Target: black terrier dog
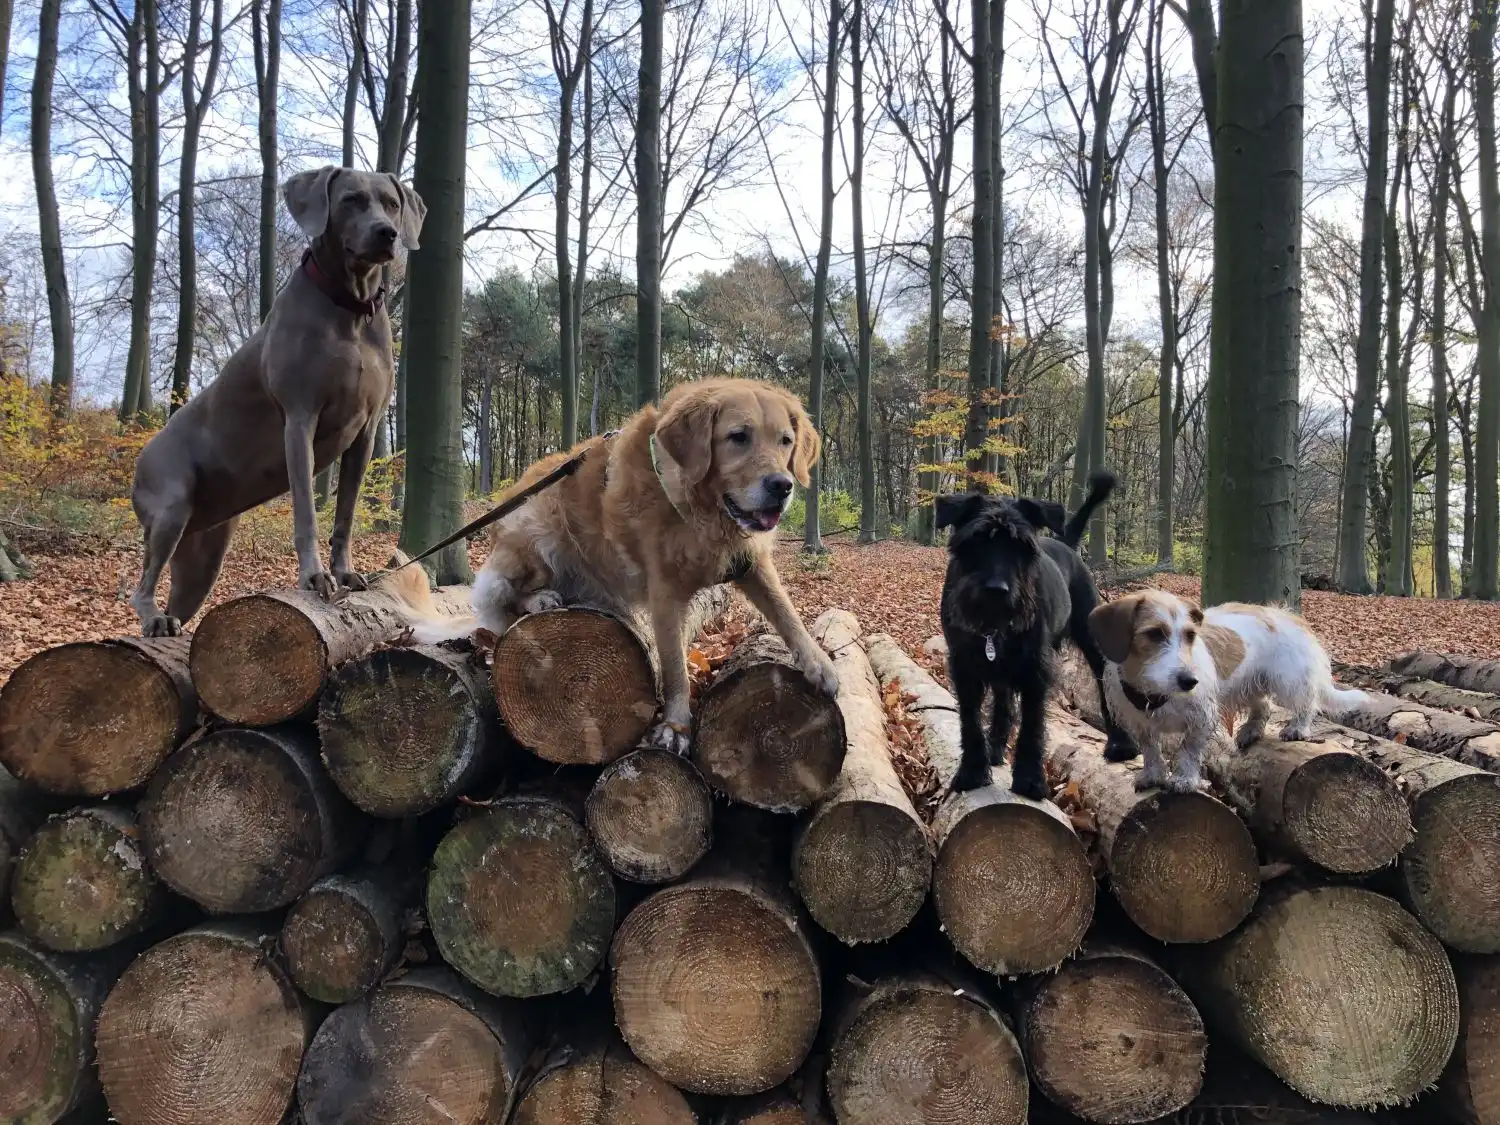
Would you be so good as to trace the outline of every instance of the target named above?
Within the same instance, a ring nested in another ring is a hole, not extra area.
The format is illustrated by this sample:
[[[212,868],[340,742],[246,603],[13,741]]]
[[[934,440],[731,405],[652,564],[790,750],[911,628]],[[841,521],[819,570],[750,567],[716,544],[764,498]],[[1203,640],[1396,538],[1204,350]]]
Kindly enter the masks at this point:
[[[1112,761],[1127,761],[1139,753],[1126,735],[1115,726],[1103,701],[1104,658],[1091,634],[1087,619],[1102,598],[1076,548],[1092,514],[1107,498],[1117,482],[1113,473],[1098,469],[1089,478],[1090,492],[1070,521],[1062,504],[1028,498],[1010,499],[974,494],[943,496],[936,500],[936,526],[954,528],[949,544],[950,559],[941,601],[941,619],[948,648],[949,673],[960,710],[962,761],[952,787],[961,792],[989,784],[989,766],[1003,763],[1013,721],[1013,694],[1019,694],[1021,716],[1012,772],[1014,793],[1040,801],[1049,796],[1043,766],[1046,700],[1054,677],[1054,658],[1065,636],[1071,638],[1084,655],[1098,683],[1109,736],[1106,757]],[[980,716],[987,688],[994,694],[987,746]],[[1046,529],[1057,538],[1039,536]]]

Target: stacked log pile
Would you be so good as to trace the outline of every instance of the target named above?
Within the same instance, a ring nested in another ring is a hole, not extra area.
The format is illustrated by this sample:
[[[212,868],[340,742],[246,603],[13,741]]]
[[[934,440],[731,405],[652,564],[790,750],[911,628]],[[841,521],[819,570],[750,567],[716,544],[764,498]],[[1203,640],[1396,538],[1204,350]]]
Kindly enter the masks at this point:
[[[836,701],[817,695],[773,636],[721,625],[729,594],[710,590],[692,604],[684,635],[699,635],[693,755],[684,759],[640,746],[659,711],[659,659],[643,621],[579,606],[524,617],[493,651],[409,644],[400,610],[379,587],[331,605],[295,591],[267,592],[217,606],[191,638],[68,645],[35,655],[0,691],[0,1122],[112,1121],[421,1125],[997,1125],[1265,1120],[1371,1125],[1418,1098],[1417,1119],[1500,1125],[1500,776],[1489,767],[1482,714],[1371,707],[1306,743],[1217,750],[1209,762],[1215,795],[1135,791],[1135,766],[1104,763],[1091,682],[1066,682],[1077,706],[1052,708],[1049,753],[1055,800],[1017,798],[1002,766],[983,789],[938,800],[914,782],[914,768],[945,794],[959,763],[954,699],[893,642],[834,609],[811,625],[842,679]],[[439,608],[462,609],[464,590],[436,591]]]

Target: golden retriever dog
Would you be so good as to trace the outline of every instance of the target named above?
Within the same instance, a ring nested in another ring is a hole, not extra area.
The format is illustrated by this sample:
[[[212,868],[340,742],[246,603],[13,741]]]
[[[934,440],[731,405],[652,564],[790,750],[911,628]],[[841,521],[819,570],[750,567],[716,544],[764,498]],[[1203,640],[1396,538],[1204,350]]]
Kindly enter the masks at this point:
[[[833,697],[840,687],[834,665],[809,635],[785,592],[772,559],[774,533],[798,483],[806,486],[820,450],[819,437],[797,398],[773,385],[742,379],[710,379],[678,386],[657,408],[647,405],[614,434],[596,438],[535,463],[509,491],[523,489],[581,450],[589,452],[580,468],[497,523],[491,533],[491,552],[472,588],[474,618],[456,622],[427,616],[416,604],[415,640],[430,643],[486,629],[500,636],[522,615],[578,602],[626,612],[646,609],[661,659],[664,716],[650,737],[652,745],[682,753],[688,749],[691,720],[683,622],[686,607],[698,590],[733,580],[786,643],[799,669],[820,690]]]

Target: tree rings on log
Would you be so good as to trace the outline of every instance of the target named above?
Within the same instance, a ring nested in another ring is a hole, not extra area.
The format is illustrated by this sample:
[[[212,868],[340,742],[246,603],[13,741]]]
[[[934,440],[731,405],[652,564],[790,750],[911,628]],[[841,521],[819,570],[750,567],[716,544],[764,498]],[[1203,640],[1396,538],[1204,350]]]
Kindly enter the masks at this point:
[[[1027,984],[1017,1006],[1018,1030],[1034,1082],[1049,1100],[1081,1118],[1104,1125],[1137,1125],[1168,1117],[1187,1106],[1201,1090],[1208,1046],[1202,1019],[1187,995],[1158,965],[1136,951],[1108,945],[1090,946],[1056,973]]]
[[[419,969],[336,1011],[324,1021],[307,1052],[296,1087],[304,1125],[490,1125],[503,1121],[534,1043],[534,1029],[520,1008],[481,995],[444,969]]]
[[[991,1006],[976,996],[938,981],[921,978],[881,983],[838,1020],[841,1028],[831,1051],[827,1079],[829,1100],[837,1120],[862,1125],[1025,1125],[1028,1112],[1028,1084],[1025,1064],[1014,1035]]]
[[[578,1049],[564,1048],[562,1058],[546,1062],[517,1105],[511,1125],[696,1125],[697,1119],[680,1092],[635,1059],[621,1043],[609,1042]]]
[[[318,704],[318,725],[323,759],[334,783],[354,805],[373,816],[397,818],[423,814],[468,792],[498,765],[503,751],[498,712],[483,667],[476,665],[471,654],[430,647],[383,649],[363,659],[346,662],[333,671]]]
[[[410,900],[415,900],[415,879],[395,871],[377,870],[350,875],[338,874],[327,876],[315,883],[288,912],[281,929],[280,947],[294,982],[308,997],[326,1004],[343,1004],[367,993],[400,961],[405,937],[403,913]]]
[[[1179,977],[1206,1019],[1295,1090],[1315,1102],[1354,1107],[1406,1105],[1439,1079],[1456,1043],[1459,1024],[1459,999],[1453,971],[1439,942],[1393,900],[1353,887],[1322,887],[1269,894],[1248,923],[1231,936],[1186,958]]]
[[[16,865],[12,900],[19,926],[29,937],[51,950],[68,953],[96,952],[137,933],[149,923],[164,901],[164,893],[147,863],[132,813],[122,808],[88,806],[52,817],[30,840]]]
[[[268,730],[222,728],[195,739],[167,761],[155,776],[139,811],[144,843],[153,868],[169,887],[213,913],[252,913],[288,906],[322,876],[339,866],[358,842],[358,819],[324,774],[317,759],[315,738],[291,727]]]
[[[648,649],[632,626],[613,614],[585,607],[572,607],[525,615],[505,633],[495,651],[493,670],[494,695],[507,728],[520,743],[545,760],[560,764],[600,765],[610,762],[637,744],[649,729],[658,709],[656,675]]]
[[[1459,991],[1460,1029],[1457,1045],[1442,1083],[1443,1099],[1456,1119],[1468,1125],[1500,1125],[1500,1021],[1500,956],[1454,958],[1454,966]]]
[[[595,842],[614,873],[627,880],[647,884],[666,883],[683,876],[708,852],[712,842],[713,801],[711,791],[692,763],[670,752],[646,749],[631,752],[608,766],[600,775],[589,794],[585,806],[586,822]]]
[[[531,997],[568,991],[589,978],[605,955],[615,923],[616,891],[613,879],[580,820],[562,801],[545,796],[515,796],[495,802],[490,808],[454,827],[438,846],[431,863],[427,887],[428,922],[443,957],[473,983],[496,996]]]
[[[821,694],[792,663],[790,653],[779,637],[766,632],[741,643],[705,695],[698,713],[693,743],[693,758],[705,778],[715,789],[744,804],[776,812],[793,812],[808,809],[831,789],[843,766],[846,750],[844,718],[836,701]]]
[[[0,689],[0,763],[19,779],[52,793],[70,796],[98,797],[143,786],[160,764],[191,731],[197,719],[198,703],[187,669],[189,637],[166,638],[130,638],[69,644],[45,650],[26,660]]]
[[[159,1122],[232,1122],[236,1125],[280,1125],[290,1107],[308,1030],[298,993],[268,953],[272,937],[249,925],[192,929],[146,951],[126,970],[102,1006],[97,1031],[99,1072],[113,1117],[123,1125],[155,1125]]]
[[[641,1061],[672,1084],[697,1093],[731,1096],[761,1093],[785,1081],[803,1063],[815,1039],[821,1015],[821,988],[818,964],[794,903],[777,882],[732,872],[692,878],[654,893],[632,911],[616,934],[611,953],[616,1021],[627,1044]]]

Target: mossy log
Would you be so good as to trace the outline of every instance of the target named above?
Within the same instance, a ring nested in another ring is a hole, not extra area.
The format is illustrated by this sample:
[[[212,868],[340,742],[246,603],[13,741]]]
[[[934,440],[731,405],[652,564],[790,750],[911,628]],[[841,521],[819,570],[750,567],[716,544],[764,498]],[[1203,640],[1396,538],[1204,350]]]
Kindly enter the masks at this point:
[[[712,844],[713,800],[709,787],[691,762],[671,752],[642,748],[619,758],[603,770],[589,793],[585,808],[586,823],[597,847],[615,874],[628,881],[645,884],[666,883],[683,876],[707,853]]]
[[[319,700],[317,722],[323,759],[334,784],[356,807],[374,816],[393,818],[421,815],[470,792],[499,773],[507,744],[482,659],[473,651],[461,652],[439,647],[416,646],[384,649],[334,668]]]
[[[581,812],[564,796],[537,793],[504,798],[457,824],[439,844],[430,864],[426,894],[429,927],[444,958],[470,981],[498,997],[533,997],[569,991],[592,975],[606,954],[616,918],[616,886],[582,822]]]
[[[1176,974],[1210,1025],[1311,1101],[1350,1107],[1406,1105],[1439,1079],[1456,1043],[1459,1026],[1459,995],[1450,961],[1438,941],[1395,901],[1359,887],[1287,887],[1268,893],[1248,923],[1231,936],[1209,946],[1184,953]]]
[[[650,729],[658,710],[658,661],[649,620],[639,613],[624,617],[596,608],[577,606],[526,615],[509,628],[495,650],[493,670],[494,695],[507,728],[521,744],[545,760],[564,765],[606,765],[637,745]],[[682,633],[686,644],[729,605],[729,588],[717,586],[698,592],[685,610]]]
[[[833,1018],[837,1030],[829,1056],[827,1084],[830,1105],[838,1121],[874,1125],[1022,1125],[1028,1118],[1028,1087],[1026,1066],[1014,1035],[993,1006],[975,992],[955,987],[945,979],[917,974],[883,980],[869,990],[859,989]]]
[[[145,848],[154,872],[173,890],[213,913],[251,913],[281,908],[296,900],[319,878],[340,867],[362,840],[363,821],[331,784],[318,761],[316,738],[298,727],[266,729],[222,728],[200,735],[167,760],[155,776],[138,811]]]
[[[303,590],[268,590],[224,602],[205,613],[192,639],[190,658],[192,678],[204,706],[227,722],[263,727],[309,714],[334,669],[408,633],[411,614],[390,590],[378,585],[369,590],[349,593],[336,602],[325,601],[315,592]],[[436,611],[457,617],[469,613],[469,587],[453,586],[431,591]]]
[[[81,954],[100,950],[141,932],[158,916],[165,904],[165,892],[148,865],[133,813],[125,806],[89,806],[62,813],[48,820],[28,842],[16,865],[12,897],[17,923],[27,936],[52,951]]]
[[[1136,947],[1116,942],[1092,941],[1055,974],[1034,978],[1022,985],[1015,1004],[1017,1031],[1035,1084],[1049,1100],[1083,1119],[1103,1125],[1137,1125],[1165,1118],[1187,1106],[1201,1091],[1208,1042],[1202,1019],[1189,998],[1162,968]]]
[[[704,696],[697,716],[693,741],[693,759],[710,785],[735,801],[774,812],[799,812],[811,807],[831,790],[843,766],[847,747],[843,715],[838,703],[819,692],[794,665],[786,645],[773,633],[763,633],[741,642]]]
[[[526,1076],[527,1063],[539,1039],[535,1013],[522,1004],[486,997],[444,968],[418,969],[337,1010],[324,1021],[307,1052],[296,1084],[302,1123],[309,1125],[484,1125],[510,1120],[506,1115]]]
[[[698,1120],[681,1092],[640,1063],[617,1037],[607,1010],[596,1012],[591,1010],[574,1021],[541,1065],[516,1105],[511,1125],[697,1125]]]
[[[274,957],[275,928],[261,919],[245,919],[193,928],[145,951],[122,975],[101,1008],[97,1032],[98,1069],[112,1116],[122,1125],[155,1125],[160,1122],[232,1122],[236,1125],[280,1125],[291,1108],[298,1071],[313,1024],[294,985]]]
[[[1054,803],[1033,801],[1011,792],[1009,767],[997,767],[987,787],[948,796],[932,822],[936,848],[932,895],[944,930],[960,954],[982,970],[1002,976],[1053,969],[1079,947],[1094,915],[1095,881],[1085,849],[1067,817]],[[928,756],[942,788],[949,787],[962,759],[956,700],[889,637],[879,633],[866,638],[870,662],[884,687],[899,682],[902,691],[916,697],[908,706],[921,725]]]
[[[115,950],[104,956],[72,957],[52,953],[14,933],[0,934],[0,1120],[12,1125],[51,1125],[73,1112],[95,1106],[101,1096],[94,1066],[96,1021],[101,1004],[126,962]]]
[[[1419,679],[1436,681],[1456,688],[1492,694],[1500,694],[1500,660],[1489,659],[1466,655],[1437,653],[1418,650],[1401,655],[1392,660],[1389,667],[1393,674]]]
[[[0,764],[21,780],[58,795],[94,798],[144,786],[158,766],[190,734],[198,719],[198,700],[188,673],[188,636],[165,638],[124,638],[67,644],[44,650],[23,662],[0,689]]]
[[[1495,773],[1500,773],[1500,725],[1433,707],[1405,698],[1378,692],[1367,692],[1366,703],[1335,716],[1342,724],[1383,738],[1398,739],[1405,745]]]
[[[421,874],[390,866],[326,876],[316,882],[289,910],[282,925],[279,942],[289,975],[305,995],[323,1004],[344,1004],[366,994],[399,964],[407,938],[407,913],[419,903]]]
[[[906,927],[924,902],[932,874],[932,853],[927,830],[913,808],[891,762],[879,684],[859,641],[860,627],[853,614],[836,609],[824,613],[813,626],[812,635],[831,655],[841,683],[837,703],[843,717],[848,747],[839,777],[798,831],[792,858],[793,885],[813,918],[824,929],[847,944],[888,940]]]
[[[1453,960],[1459,994],[1460,1024],[1457,1045],[1441,1084],[1443,1100],[1453,1117],[1466,1125],[1500,1125],[1500,956],[1461,956]]]
[[[1204,793],[1138,792],[1133,784],[1141,763],[1111,763],[1103,760],[1104,736],[1079,718],[1054,706],[1049,709],[1049,761],[1081,804],[1093,814],[1097,829],[1096,844],[1116,897],[1133,922],[1149,936],[1165,942],[1209,942],[1230,932],[1248,915],[1259,893],[1259,862],[1249,830],[1232,809]]]

